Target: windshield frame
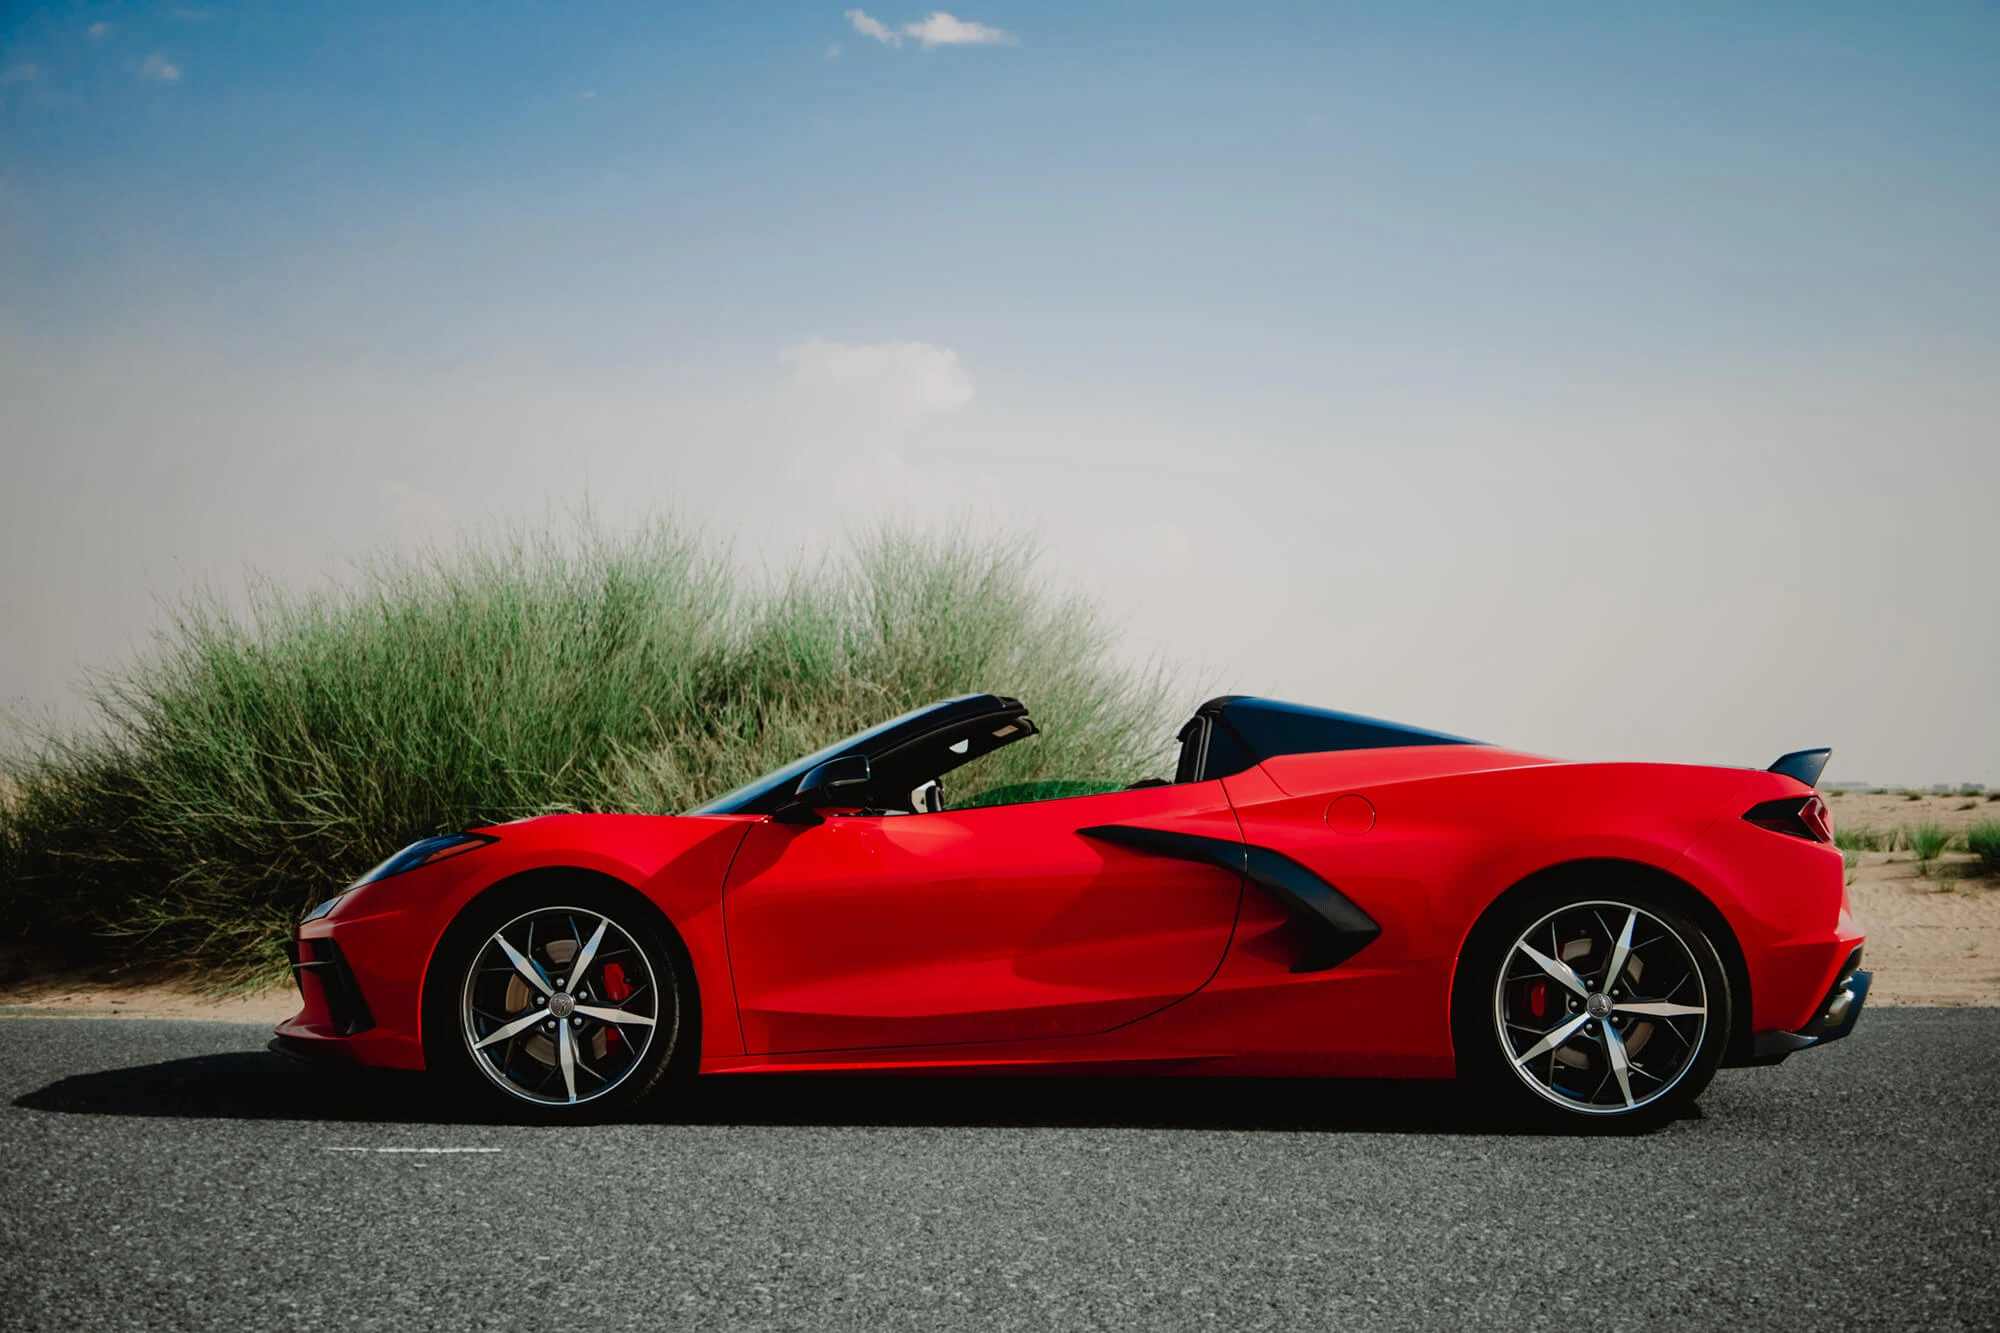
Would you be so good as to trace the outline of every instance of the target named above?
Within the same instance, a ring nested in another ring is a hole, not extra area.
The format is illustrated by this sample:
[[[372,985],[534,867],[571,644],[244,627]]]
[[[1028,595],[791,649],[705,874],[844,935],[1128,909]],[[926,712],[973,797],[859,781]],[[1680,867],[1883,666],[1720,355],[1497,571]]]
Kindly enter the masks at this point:
[[[917,708],[838,741],[683,812],[689,816],[772,812],[773,801],[788,798],[799,779],[820,763],[849,754],[862,754],[874,759],[894,751],[919,736],[962,720],[1010,710],[1021,711],[1020,701],[987,694],[964,694]]]

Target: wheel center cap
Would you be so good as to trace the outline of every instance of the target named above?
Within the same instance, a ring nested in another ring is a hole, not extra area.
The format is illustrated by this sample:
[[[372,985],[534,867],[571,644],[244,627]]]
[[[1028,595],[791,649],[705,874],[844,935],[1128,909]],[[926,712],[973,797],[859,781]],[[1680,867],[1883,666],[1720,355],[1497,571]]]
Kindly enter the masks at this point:
[[[550,997],[548,1009],[551,1016],[558,1019],[566,1019],[572,1015],[576,1006],[575,996],[567,992],[557,991]]]
[[[1599,1019],[1605,1018],[1612,1012],[1613,1003],[1608,995],[1601,993],[1593,993],[1586,998],[1586,1010],[1591,1017]]]

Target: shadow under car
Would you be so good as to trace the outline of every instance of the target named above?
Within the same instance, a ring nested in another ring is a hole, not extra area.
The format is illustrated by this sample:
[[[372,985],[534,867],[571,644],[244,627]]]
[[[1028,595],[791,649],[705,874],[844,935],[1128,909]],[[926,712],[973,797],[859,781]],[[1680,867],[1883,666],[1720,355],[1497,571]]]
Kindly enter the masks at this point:
[[[1449,1080],[1392,1080],[1068,1075],[1024,1076],[764,1074],[705,1077],[642,1108],[639,1123],[672,1125],[1008,1127],[1350,1132],[1489,1133],[1505,1130]],[[212,1054],[68,1076],[14,1099],[20,1109],[52,1113],[172,1118],[440,1124],[492,1123],[420,1074],[311,1065],[267,1051]]]

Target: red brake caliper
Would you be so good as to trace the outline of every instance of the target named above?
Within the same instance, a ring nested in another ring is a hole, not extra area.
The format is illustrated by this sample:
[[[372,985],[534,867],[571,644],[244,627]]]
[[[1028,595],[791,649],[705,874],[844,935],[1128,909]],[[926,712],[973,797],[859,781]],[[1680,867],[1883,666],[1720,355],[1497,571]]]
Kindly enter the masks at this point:
[[[632,995],[633,989],[627,980],[621,963],[607,961],[602,970],[602,988],[605,999],[615,1005]],[[606,1026],[605,1033],[607,1048],[614,1049],[621,1044],[623,1034],[614,1026]]]
[[[1538,1019],[1546,1016],[1548,994],[1547,983],[1539,980],[1532,983],[1528,991],[1528,1004],[1531,1014]]]

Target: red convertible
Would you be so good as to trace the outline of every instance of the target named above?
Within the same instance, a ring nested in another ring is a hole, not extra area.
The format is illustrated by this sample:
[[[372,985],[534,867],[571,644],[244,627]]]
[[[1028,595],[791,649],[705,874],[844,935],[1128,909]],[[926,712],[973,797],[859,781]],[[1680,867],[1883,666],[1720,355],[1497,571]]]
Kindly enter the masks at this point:
[[[304,1009],[276,1030],[279,1050],[433,1073],[515,1115],[551,1122],[619,1115],[686,1076],[804,1071],[1089,1072],[1459,1078],[1497,1110],[1547,1126],[1655,1125],[1685,1110],[1720,1066],[1772,1063],[1850,1032],[1870,984],[1818,781],[1827,750],[1789,754],[1766,771],[1662,764],[1563,762],[1343,713],[1235,695],[1206,702],[1182,730],[1176,774],[1118,789],[1079,782],[1019,786],[949,801],[945,782],[959,767],[1038,733],[1020,700],[981,694],[950,699],[874,727],[678,816],[560,815],[429,837],[391,857],[301,922],[293,946]]]

